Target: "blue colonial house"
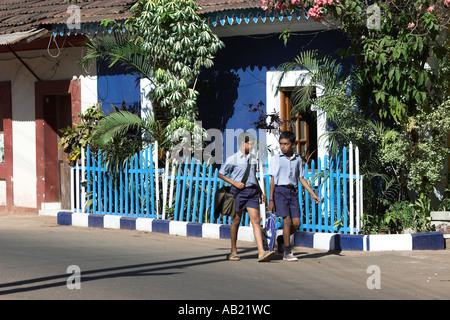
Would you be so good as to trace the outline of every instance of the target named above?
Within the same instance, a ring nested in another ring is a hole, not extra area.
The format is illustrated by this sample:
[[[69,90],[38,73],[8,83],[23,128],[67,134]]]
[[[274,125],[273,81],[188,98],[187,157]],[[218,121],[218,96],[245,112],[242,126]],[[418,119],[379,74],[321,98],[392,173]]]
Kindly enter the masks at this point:
[[[149,85],[143,79],[136,85],[135,77],[118,68],[109,69],[102,64],[95,65],[87,71],[77,63],[85,52],[84,37],[103,31],[99,23],[104,19],[123,20],[130,16],[129,9],[136,1],[94,0],[71,2],[56,0],[11,0],[0,5],[0,210],[11,212],[26,212],[50,214],[69,207],[70,172],[57,145],[59,137],[59,130],[77,120],[77,114],[100,101],[106,110],[112,104],[119,106],[124,103],[147,112],[151,107],[147,97]],[[258,106],[261,112],[277,112],[283,117],[289,117],[291,107],[289,99],[295,79],[300,71],[292,71],[278,89],[276,68],[281,64],[292,59],[302,51],[317,49],[324,53],[337,56],[335,51],[346,46],[346,40],[343,34],[311,19],[302,11],[284,17],[261,10],[259,0],[197,0],[213,32],[217,34],[225,44],[225,48],[219,51],[214,61],[214,67],[204,71],[199,78],[199,119],[205,129],[218,128],[223,132],[227,129],[242,130],[254,129],[260,113],[251,111],[249,106]],[[319,139],[325,128],[325,119],[304,114],[297,116],[294,127],[288,129],[296,131],[299,149],[302,154],[315,150],[314,157],[323,157],[326,153],[326,142]],[[275,150],[278,141],[274,132],[263,131],[258,138]],[[285,45],[278,37],[284,28],[290,29],[292,40]],[[77,29],[69,28],[78,22]]]

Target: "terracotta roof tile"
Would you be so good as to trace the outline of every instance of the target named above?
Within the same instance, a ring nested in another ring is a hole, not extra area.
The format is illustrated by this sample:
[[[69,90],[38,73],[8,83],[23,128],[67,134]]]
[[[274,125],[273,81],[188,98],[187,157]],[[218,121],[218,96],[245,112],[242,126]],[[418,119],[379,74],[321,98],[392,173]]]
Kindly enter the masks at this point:
[[[261,0],[196,0],[195,2],[203,9],[202,12],[207,13],[224,11],[229,10],[249,9],[256,8],[261,8]]]
[[[99,22],[104,19],[111,19],[120,20],[125,19],[131,16],[130,9],[137,0],[82,0],[78,2],[61,0],[2,0],[0,3],[0,34],[16,32],[21,32],[54,24],[65,24],[70,15],[67,11],[69,5],[74,4],[80,8],[81,19],[81,23],[92,23]],[[230,10],[248,9],[260,7],[260,0],[196,0],[197,4],[202,7],[202,13],[209,13]]]
[[[75,4],[80,8],[81,22],[86,23],[99,22],[104,19],[114,19],[118,20],[125,19],[131,15],[129,10],[136,0],[85,0],[78,2],[70,2],[62,0],[6,0],[0,2],[0,34],[24,31],[47,25],[56,24],[65,24],[70,15],[67,10],[70,5]]]

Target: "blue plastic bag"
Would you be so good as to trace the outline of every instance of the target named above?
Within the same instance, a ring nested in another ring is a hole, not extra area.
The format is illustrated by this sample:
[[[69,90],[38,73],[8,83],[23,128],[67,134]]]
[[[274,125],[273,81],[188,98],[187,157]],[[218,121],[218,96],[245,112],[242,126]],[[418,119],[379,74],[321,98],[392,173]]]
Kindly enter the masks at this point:
[[[268,248],[269,251],[272,251],[274,247],[275,237],[276,236],[277,218],[272,212],[268,212],[266,218],[266,223],[265,227],[266,231],[266,236]]]

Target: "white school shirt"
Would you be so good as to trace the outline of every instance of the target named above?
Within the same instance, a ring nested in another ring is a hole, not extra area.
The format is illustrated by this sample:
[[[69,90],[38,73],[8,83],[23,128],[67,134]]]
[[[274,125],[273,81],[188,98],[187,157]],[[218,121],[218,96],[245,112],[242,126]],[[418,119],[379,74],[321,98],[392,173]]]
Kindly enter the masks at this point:
[[[219,171],[220,174],[225,175],[229,174],[229,178],[235,181],[241,181],[245,173],[247,166],[248,161],[250,161],[250,170],[248,178],[245,186],[248,187],[257,185],[256,175],[257,167],[257,160],[254,155],[250,154],[246,157],[240,150],[238,152],[227,158],[225,162],[221,167]]]
[[[274,177],[274,181],[275,185],[280,185],[297,186],[299,178],[304,177],[304,166],[300,155],[294,153],[290,158],[281,153],[272,157],[268,172],[269,175]]]

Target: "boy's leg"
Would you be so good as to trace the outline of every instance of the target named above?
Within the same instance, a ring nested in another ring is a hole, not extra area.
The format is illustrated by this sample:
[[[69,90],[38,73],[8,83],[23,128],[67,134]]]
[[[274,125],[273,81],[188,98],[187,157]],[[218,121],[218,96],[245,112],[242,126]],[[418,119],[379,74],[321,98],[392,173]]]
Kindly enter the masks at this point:
[[[300,218],[294,217],[292,217],[291,220],[292,220],[291,229],[291,235],[295,233],[299,229],[300,225]]]
[[[283,217],[283,243],[285,247],[290,247],[290,238],[292,230],[292,225],[291,227],[292,220],[290,216],[285,216],[287,217]]]
[[[297,191],[290,190],[290,196],[289,194],[290,199],[289,204],[289,217],[290,219],[288,223],[289,231],[288,235],[289,234],[287,242],[285,237],[284,236],[285,246],[288,244],[290,245],[290,236],[294,234],[299,228],[301,223],[300,216],[301,214],[298,200],[298,196]],[[285,227],[287,222],[288,221],[285,221]]]
[[[262,241],[261,229],[260,222],[260,218],[259,209],[251,208],[247,207],[247,210],[249,214],[250,220],[252,224],[254,235],[258,250],[258,256],[260,259],[265,252]]]
[[[295,226],[295,225],[299,226],[299,222],[297,218],[292,218],[289,216],[284,218],[283,235],[283,239],[284,245],[282,251],[278,251],[283,255],[283,260],[290,261],[297,261],[298,259],[293,255],[292,255],[290,239],[291,235],[296,231]]]
[[[237,236],[240,223],[241,222],[242,212],[236,212],[236,213],[231,222],[230,228],[231,248],[231,254],[237,254],[237,245],[236,247],[237,240]]]
[[[278,241],[279,245],[285,245],[289,246],[290,244],[290,236],[296,232],[299,228],[300,224],[300,219],[298,218],[292,218],[289,216],[287,217],[283,217],[284,222],[283,223],[283,236],[279,236]]]

